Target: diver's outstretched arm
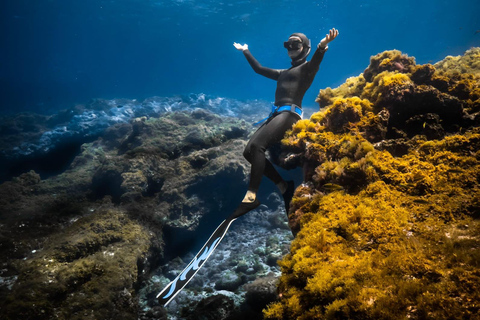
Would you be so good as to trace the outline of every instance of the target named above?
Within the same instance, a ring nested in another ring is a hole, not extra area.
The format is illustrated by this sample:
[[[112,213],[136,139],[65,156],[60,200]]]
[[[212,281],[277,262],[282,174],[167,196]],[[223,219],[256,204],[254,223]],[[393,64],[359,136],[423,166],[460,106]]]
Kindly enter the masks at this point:
[[[255,72],[266,77],[277,81],[281,70],[273,69],[262,66],[253,56],[248,49],[248,45],[246,44],[241,45],[241,44],[234,42],[233,46],[234,45],[236,49],[243,52],[247,60]]]
[[[328,43],[332,41],[338,36],[339,32],[335,28],[331,28],[333,29],[330,29],[328,34],[323,38],[317,46],[317,48],[311,60],[310,59],[311,70],[316,73],[318,71],[319,67],[320,64],[323,59],[323,57],[328,48]]]

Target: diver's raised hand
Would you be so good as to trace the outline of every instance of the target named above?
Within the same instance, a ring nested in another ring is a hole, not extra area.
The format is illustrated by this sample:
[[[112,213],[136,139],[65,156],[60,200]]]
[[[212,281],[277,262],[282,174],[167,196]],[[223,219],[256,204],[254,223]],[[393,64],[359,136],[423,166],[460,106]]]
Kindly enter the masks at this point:
[[[234,42],[234,44],[233,44],[237,50],[242,51],[248,50],[248,45],[246,44],[242,45],[238,43]]]
[[[338,35],[340,33],[334,28],[333,28],[329,30],[329,34],[326,35],[320,42],[320,47],[322,48],[326,48],[329,42],[333,41]]]

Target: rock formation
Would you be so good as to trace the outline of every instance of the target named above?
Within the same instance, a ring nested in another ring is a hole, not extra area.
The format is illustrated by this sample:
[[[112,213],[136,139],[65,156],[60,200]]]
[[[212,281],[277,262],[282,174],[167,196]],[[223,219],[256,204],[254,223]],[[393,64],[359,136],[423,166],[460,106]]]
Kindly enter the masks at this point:
[[[284,140],[285,147],[294,155],[290,158],[304,165],[306,182],[296,190],[289,216],[290,225],[297,235],[291,246],[291,251],[280,263],[282,270],[279,286],[281,299],[264,311],[266,319],[446,319],[459,318],[478,319],[480,308],[480,237],[480,128],[480,48],[472,48],[462,57],[449,57],[434,65],[417,65],[414,59],[398,51],[387,51],[372,57],[369,66],[361,76],[351,78],[338,88],[321,90],[318,99],[323,110],[296,124]]]
[[[138,319],[140,314],[148,318],[147,309],[153,316],[166,315],[150,297],[162,289],[163,283],[157,283],[145,289],[157,268],[168,259],[184,255],[191,250],[200,232],[210,234],[216,225],[234,209],[244,193],[249,167],[241,156],[246,140],[252,129],[250,124],[257,111],[245,112],[248,117],[234,118],[225,115],[240,111],[226,101],[204,102],[203,108],[186,104],[175,111],[162,110],[161,114],[115,120],[111,110],[109,116],[89,127],[96,137],[90,140],[82,130],[76,131],[72,128],[83,127],[70,118],[65,120],[69,129],[55,140],[68,145],[68,135],[82,142],[79,151],[61,173],[47,175],[43,178],[34,171],[26,172],[0,185],[0,210],[2,267],[0,293],[2,300],[0,309],[2,319],[107,319]],[[42,147],[46,133],[55,131],[59,124],[46,124],[52,117],[25,114],[11,117],[4,124],[2,131],[15,124],[26,134],[23,142],[35,147],[27,148],[31,153],[21,153],[12,146],[22,143],[7,133],[2,142],[5,160],[22,161],[28,157],[33,160],[51,156],[51,151]],[[245,259],[245,270],[234,271],[234,277],[245,275],[237,283],[220,277],[212,284],[220,290],[235,291],[238,287],[254,280],[253,273],[268,271],[259,260],[257,269],[252,273],[250,262]],[[85,114],[97,114],[112,103],[102,102],[93,109],[79,114],[85,119]],[[264,252],[266,262],[268,253],[275,252],[277,259],[286,252],[284,246],[281,251],[270,250]],[[223,104],[227,109],[214,114],[216,107]],[[139,301],[144,301],[150,305],[141,309]],[[288,227],[284,223],[283,232],[288,237]],[[116,109],[126,108],[129,104],[125,103]],[[147,105],[157,99],[141,103]],[[252,102],[251,109],[259,106]],[[139,297],[139,291],[146,296]]]

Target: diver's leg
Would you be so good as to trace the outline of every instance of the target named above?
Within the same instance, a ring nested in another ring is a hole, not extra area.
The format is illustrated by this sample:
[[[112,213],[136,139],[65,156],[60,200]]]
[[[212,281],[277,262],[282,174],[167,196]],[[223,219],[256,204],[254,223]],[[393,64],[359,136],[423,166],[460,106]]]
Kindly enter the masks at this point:
[[[272,181],[273,181],[281,193],[282,194],[283,194],[287,191],[288,187],[288,183],[285,181],[283,179],[278,172],[273,166],[269,160],[265,158],[265,166],[264,175],[265,175]],[[253,191],[249,189],[244,199],[244,201],[253,201],[256,197],[256,191]]]
[[[273,165],[265,157],[265,152],[269,146],[279,142],[283,139],[286,131],[290,129],[294,123],[299,120],[297,116],[288,112],[283,112],[276,116],[261,127],[252,137],[247,145],[244,154],[245,158],[252,164],[251,170],[249,188],[246,196],[244,200],[254,199],[260,185],[262,177],[264,175],[275,183],[283,194],[287,188],[287,184],[280,175]]]
[[[290,183],[285,182],[270,162],[265,157],[265,152],[268,147],[275,143],[279,143],[286,133],[298,119],[294,114],[284,112],[267,121],[262,127],[257,130],[250,140],[244,152],[244,156],[251,164],[251,170],[249,188],[242,202],[234,213],[237,217],[246,213],[261,205],[256,196],[262,178],[264,174],[278,186],[285,198]]]
[[[261,180],[264,170],[266,161],[265,157],[258,157],[257,154],[259,153],[254,151],[258,148],[259,141],[264,141],[262,132],[263,132],[265,128],[267,123],[264,123],[254,134],[249,141],[244,151],[243,155],[246,160],[251,164],[250,181],[251,182],[253,178]],[[253,203],[256,199],[256,193],[258,188],[251,189],[249,184],[249,187],[245,196],[241,203]],[[254,184],[260,184],[260,182],[254,182]]]

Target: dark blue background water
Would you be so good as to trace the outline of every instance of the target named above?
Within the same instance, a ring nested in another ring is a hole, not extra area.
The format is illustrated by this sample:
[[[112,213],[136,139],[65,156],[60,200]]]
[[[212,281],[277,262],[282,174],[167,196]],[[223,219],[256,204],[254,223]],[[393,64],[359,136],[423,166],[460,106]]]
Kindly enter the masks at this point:
[[[275,68],[288,68],[290,63],[282,44],[292,32],[304,32],[316,45],[331,27],[340,29],[340,36],[332,43],[314,83],[304,99],[304,105],[313,106],[318,89],[341,84],[348,77],[360,74],[368,64],[370,56],[388,49],[398,49],[416,58],[418,63],[436,62],[448,55],[458,55],[473,46],[480,46],[480,0],[410,0],[396,1],[374,0],[367,1],[349,0],[300,1],[260,0],[237,1],[189,0],[164,1],[140,0],[95,1],[90,0],[2,0],[0,4],[0,113],[27,110],[48,112],[86,102],[92,98],[142,98],[156,95],[167,96],[200,92],[229,98],[273,100],[275,83],[252,72],[242,54],[233,48],[233,41],[249,44],[250,50],[263,65]]]

